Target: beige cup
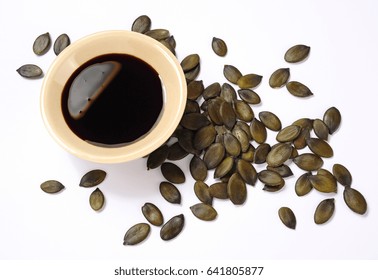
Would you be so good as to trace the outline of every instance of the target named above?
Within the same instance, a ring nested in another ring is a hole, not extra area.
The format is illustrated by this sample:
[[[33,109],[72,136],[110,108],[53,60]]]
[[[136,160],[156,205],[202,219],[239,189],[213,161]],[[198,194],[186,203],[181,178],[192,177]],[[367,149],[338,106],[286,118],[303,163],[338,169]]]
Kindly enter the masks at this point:
[[[55,60],[44,78],[41,94],[41,112],[46,128],[55,140],[70,153],[80,158],[90,161],[101,163],[118,163],[133,160],[147,155],[163,144],[173,133],[181,119],[186,103],[187,92],[185,76],[177,59],[169,50],[156,40],[138,33],[129,31],[103,31],[83,38],[75,42],[65,49]],[[109,53],[128,54],[139,58],[147,63],[157,71],[163,84],[163,107],[159,118],[152,129],[145,135],[137,140],[119,147],[110,147],[94,145],[83,140],[70,130],[65,121],[62,111],[61,100],[63,89],[67,81],[77,68],[92,58]]]

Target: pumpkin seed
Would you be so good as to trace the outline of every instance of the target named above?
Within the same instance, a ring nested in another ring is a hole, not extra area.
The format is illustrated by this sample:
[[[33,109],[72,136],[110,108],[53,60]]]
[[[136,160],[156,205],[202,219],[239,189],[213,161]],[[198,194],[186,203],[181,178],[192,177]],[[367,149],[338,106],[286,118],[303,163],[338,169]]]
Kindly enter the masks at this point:
[[[183,59],[180,64],[184,72],[187,72],[193,69],[199,65],[200,61],[200,56],[197,54],[190,54]]]
[[[281,184],[283,179],[282,178],[277,172],[269,170],[263,170],[258,173],[258,179],[263,183],[269,186],[277,186]]]
[[[225,149],[222,143],[213,143],[205,152],[203,159],[206,165],[208,170],[213,169],[219,165],[222,161],[225,155]]]
[[[267,153],[266,161],[269,166],[274,167],[280,166],[290,158],[292,151],[292,147],[290,144],[284,143],[280,143],[278,144],[273,146],[268,154]]]
[[[52,194],[54,193],[58,193],[59,192],[65,188],[63,184],[58,181],[54,180],[48,180],[44,182],[40,185],[40,187],[44,192]]]
[[[285,183],[286,182],[282,179],[279,185],[272,186],[270,185],[264,185],[264,186],[262,190],[269,192],[276,192],[280,190],[284,187]]]
[[[327,126],[323,121],[319,119],[315,119],[313,122],[313,128],[315,135],[320,139],[328,141],[329,130]]]
[[[196,101],[188,99],[187,99],[185,108],[184,113],[184,114],[193,113],[200,113],[200,109],[199,105]]]
[[[293,160],[293,161],[297,166],[303,170],[307,171],[311,171],[318,170],[323,164],[323,160],[318,156],[314,154],[310,153],[303,153],[303,154],[296,156]]]
[[[176,165],[172,163],[168,162],[166,162],[161,165],[161,172],[165,179],[172,183],[178,184],[186,182],[185,181],[185,175],[181,169]]]
[[[287,50],[284,56],[285,61],[291,63],[301,62],[302,61],[308,57],[310,51],[310,47],[302,44],[299,44],[292,47]]]
[[[309,175],[310,176],[313,174],[310,172],[306,172],[308,173],[305,173],[298,178],[295,185],[295,191],[298,196],[303,196],[309,193],[313,188],[313,187],[309,179]]]
[[[68,35],[66,34],[61,34],[55,41],[53,46],[54,52],[57,55],[59,55],[66,47],[70,45],[70,39]]]
[[[274,167],[268,165],[267,168],[269,170],[276,172],[283,178],[288,177],[293,175],[293,173],[290,168],[290,167],[284,164],[282,164],[282,165]]]
[[[183,115],[183,116],[180,122],[181,125],[185,128],[192,130],[197,130],[201,128],[210,124],[210,122],[208,118],[203,114],[199,113],[190,113]]]
[[[325,141],[317,138],[308,138],[307,140],[307,144],[311,151],[321,157],[328,158],[332,157],[333,155],[333,150],[331,146]]]
[[[250,141],[252,140],[252,136],[250,131],[250,127],[246,122],[242,121],[237,121],[235,125],[235,128],[239,128],[243,130],[246,134],[248,138],[249,142]]]
[[[253,165],[245,160],[241,159],[238,159],[236,165],[236,170],[244,181],[248,184],[254,186],[257,180],[257,174],[256,170]]]
[[[25,64],[16,70],[22,77],[27,78],[39,78],[43,76],[43,72],[41,68],[39,66],[32,64]]]
[[[211,221],[215,219],[217,215],[217,211],[210,205],[203,203],[199,203],[190,207],[190,209],[194,215],[195,216],[199,219],[205,221]]]
[[[160,234],[161,239],[166,240],[164,241],[170,240],[174,238],[179,234],[180,234],[184,226],[185,221],[183,213],[179,215],[173,217],[163,225],[161,229]]]
[[[228,132],[224,134],[223,141],[224,146],[227,152],[228,153],[232,156],[237,157],[241,152],[241,146],[239,141],[238,140],[232,133]]]
[[[367,203],[364,197],[359,191],[355,189],[350,187],[346,187],[344,190],[343,194],[344,200],[348,207],[354,212],[362,215],[366,213],[367,209]]]
[[[99,211],[103,206],[105,202],[105,198],[103,194],[100,189],[96,188],[91,194],[89,198],[89,202],[92,209],[96,211]]]
[[[176,142],[170,146],[169,147],[167,158],[168,160],[172,160],[173,161],[182,159],[186,157],[189,153],[182,148],[178,142]]]
[[[197,78],[200,72],[201,68],[200,64],[199,63],[196,67],[191,70],[188,71],[184,73],[184,75],[186,79],[187,83],[189,83]]]
[[[250,141],[248,136],[244,130],[238,127],[236,127],[232,130],[232,134],[236,137],[240,144],[241,150],[242,152],[246,152],[249,149],[250,145]]]
[[[309,118],[301,118],[297,120],[292,123],[292,125],[295,125],[301,127],[303,129],[307,128],[310,129],[311,129],[313,124],[313,120]]]
[[[296,125],[290,125],[282,129],[278,132],[276,136],[276,140],[279,142],[290,142],[297,138],[299,135],[301,131],[301,127]]]
[[[175,49],[171,46],[167,40],[169,37],[163,40],[159,40],[160,43],[162,44],[175,55],[176,54]]]
[[[225,78],[230,82],[234,84],[237,84],[238,80],[242,77],[242,73],[234,66],[230,65],[224,65],[223,73]]]
[[[261,102],[260,96],[254,91],[250,89],[239,89],[238,92],[239,97],[244,101],[248,103],[253,105],[260,104]]]
[[[217,82],[211,84],[205,88],[202,94],[203,98],[206,100],[213,98],[220,95],[221,89],[221,87],[219,83]]]
[[[132,25],[131,30],[135,32],[141,33],[145,33],[150,30],[151,24],[151,19],[146,15],[142,15],[135,19],[135,20]]]
[[[210,194],[208,185],[202,181],[196,181],[194,185],[194,192],[198,199],[202,202],[206,204],[211,205],[212,203],[212,197]]]
[[[201,152],[194,148],[194,144],[193,141],[194,137],[194,133],[192,130],[186,129],[182,129],[176,131],[177,136],[179,145],[187,152],[192,154],[199,155],[200,153]]]
[[[236,100],[234,103],[235,112],[238,119],[239,119],[246,122],[250,122],[254,117],[254,113],[252,109],[249,104],[244,101],[240,100]]]
[[[210,185],[209,190],[210,195],[213,197],[220,199],[228,199],[227,187],[227,183],[223,182],[217,182]]]
[[[244,203],[247,197],[247,192],[246,185],[244,181],[241,176],[237,173],[235,173],[231,175],[227,184],[227,191],[229,198],[233,204],[238,205],[240,205]]]
[[[46,53],[49,49],[51,44],[51,40],[50,35],[48,32],[38,36],[35,40],[33,44],[33,52],[37,55],[42,55]]]
[[[263,123],[265,127],[273,131],[277,131],[281,130],[282,127],[280,119],[273,113],[269,111],[261,111],[259,114],[259,118],[262,123]]]
[[[324,113],[323,120],[324,122],[327,126],[329,130],[329,134],[333,134],[339,127],[341,122],[341,115],[339,110],[335,107],[331,107]]]
[[[220,107],[219,110],[220,110],[219,113],[225,126],[229,129],[232,129],[234,126],[236,122],[236,115],[231,103],[227,102],[223,102]]]
[[[151,153],[149,155],[147,161],[147,170],[152,169],[154,169],[160,166],[167,158],[169,152],[169,148],[168,145],[164,144]]]
[[[255,153],[255,149],[256,150],[254,146],[250,144],[248,149],[247,151],[242,153],[241,155],[241,159],[245,160],[249,162],[253,162]]]
[[[290,69],[288,68],[280,68],[273,72],[271,76],[270,75],[269,83],[270,87],[275,88],[280,88],[284,86],[287,82],[289,80],[290,74]]]
[[[181,196],[180,192],[177,188],[176,186],[169,182],[161,182],[159,186],[159,190],[164,199],[171,203],[176,204],[180,204],[181,202]]]
[[[337,186],[336,181],[329,177],[321,174],[318,174],[314,175],[310,175],[308,178],[314,188],[319,191],[325,193],[329,193],[333,192],[336,193],[337,191]]]
[[[335,200],[334,198],[330,198],[328,199],[324,199],[324,200],[320,202],[315,211],[314,216],[314,222],[317,224],[323,224],[327,222],[332,216],[334,212],[335,208]]]
[[[232,169],[234,165],[234,158],[231,156],[227,156],[229,157],[224,158],[221,162],[216,168],[214,172],[214,178],[219,178],[224,176],[228,174]]]
[[[213,37],[212,42],[212,48],[215,54],[217,54],[219,56],[224,57],[227,53],[227,46],[224,40],[223,40],[219,38]]]
[[[189,166],[190,170],[190,172],[193,178],[198,181],[205,181],[205,180],[207,177],[208,172],[207,167],[205,163],[201,158],[197,156],[193,156],[193,157],[190,162]]]
[[[291,229],[295,229],[296,227],[296,218],[294,212],[288,207],[282,207],[278,210],[278,214],[280,219],[284,225]]]
[[[334,164],[333,167],[332,172],[337,181],[342,185],[346,187],[350,187],[352,182],[352,178],[351,174],[348,169],[344,166],[340,164]]]
[[[293,140],[293,144],[296,149],[302,149],[306,147],[307,145],[307,141],[310,137],[310,133],[311,129],[307,127],[305,128],[301,128],[300,131],[299,135]]]
[[[148,202],[144,204],[141,209],[144,216],[147,220],[149,222],[153,225],[157,226],[161,226],[163,223],[164,219],[162,214],[159,208],[155,205],[151,203]]]
[[[261,144],[265,142],[267,138],[267,132],[266,128],[263,123],[258,120],[255,118],[251,121],[250,126],[250,130],[252,137],[257,143]]]
[[[309,88],[303,84],[297,81],[291,81],[286,84],[286,86],[287,90],[293,95],[297,97],[308,97],[313,95],[313,94]]]
[[[231,103],[236,100],[236,92],[234,88],[229,84],[228,83],[224,83],[221,88],[221,91],[220,96],[227,102]]]
[[[254,88],[258,86],[261,82],[262,78],[262,76],[255,74],[248,74],[241,76],[237,81],[237,85],[242,89]]]
[[[123,245],[135,245],[145,240],[149,234],[150,230],[150,225],[146,223],[139,223],[129,228],[124,237],[124,240]]]
[[[219,125],[223,125],[223,121],[222,117],[220,113],[220,108],[222,104],[222,103],[226,102],[221,98],[218,97],[210,100],[209,101],[208,106],[208,110],[207,110],[209,117],[214,124]]]
[[[208,147],[214,142],[216,135],[216,131],[213,125],[211,124],[201,128],[195,132],[193,142],[195,150],[196,149],[201,151],[202,150]]]
[[[168,38],[170,35],[170,34],[169,30],[163,29],[153,29],[146,31],[144,34],[158,41],[164,40]]]
[[[266,162],[266,159],[268,154],[271,150],[271,146],[270,145],[266,143],[263,143],[256,147],[254,154],[254,158],[253,162],[257,164],[261,164]]]
[[[87,188],[96,186],[103,182],[106,176],[106,172],[102,170],[96,169],[88,172],[82,177],[80,181],[79,186]]]

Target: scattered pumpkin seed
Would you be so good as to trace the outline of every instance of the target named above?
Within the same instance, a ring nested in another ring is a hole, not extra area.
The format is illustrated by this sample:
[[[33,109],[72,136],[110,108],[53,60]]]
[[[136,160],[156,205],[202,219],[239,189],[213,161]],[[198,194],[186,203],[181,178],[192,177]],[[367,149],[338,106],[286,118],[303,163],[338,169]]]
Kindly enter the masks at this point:
[[[232,156],[237,157],[241,152],[241,146],[239,141],[238,140],[232,133],[228,132],[223,135],[223,142],[226,152]]]
[[[328,127],[323,121],[319,119],[315,119],[313,122],[313,129],[316,136],[320,139],[327,141],[328,139],[329,131]]]
[[[290,69],[288,68],[280,68],[273,72],[271,76],[270,75],[269,83],[270,87],[275,88],[280,88],[284,86],[287,82],[289,80],[290,74]]]
[[[257,74],[247,74],[242,76],[237,80],[237,85],[242,89],[246,89],[253,88],[257,87],[261,82],[262,78],[263,77]]]
[[[68,35],[66,34],[60,34],[62,35],[58,36],[54,43],[53,50],[54,48],[54,53],[57,55],[59,55],[66,47],[70,45],[70,39]]]
[[[323,120],[324,122],[327,126],[329,130],[329,134],[333,134],[339,127],[341,123],[341,115],[339,110],[335,107],[331,107],[324,113]]]
[[[227,184],[228,183],[222,182],[216,182],[209,186],[209,192],[212,197],[220,199],[228,199]]]
[[[277,143],[279,144],[273,146],[270,151],[267,155],[266,160],[267,164],[272,167],[276,167],[280,166],[290,158],[293,149],[291,145],[286,143]]]
[[[146,223],[139,223],[129,228],[124,237],[124,240],[123,245],[135,245],[145,240],[149,234],[150,230],[150,225]]]
[[[297,97],[308,97],[313,95],[313,94],[309,88],[303,84],[297,81],[291,81],[286,84],[286,86],[287,90],[293,95]]]
[[[301,62],[302,61],[308,57],[310,51],[310,47],[302,44],[298,44],[298,45],[293,46],[287,50],[284,56],[285,61],[291,63]]]
[[[44,182],[40,185],[40,187],[44,192],[52,194],[57,193],[61,191],[65,188],[63,184],[56,180],[48,180]]]
[[[203,203],[199,203],[190,207],[190,209],[194,215],[195,216],[199,219],[205,221],[210,221],[214,220],[217,216],[217,211],[210,205]]]
[[[221,89],[221,87],[219,83],[217,82],[211,84],[205,88],[202,94],[202,96],[205,100],[213,98],[220,95]]]
[[[89,199],[90,205],[93,210],[97,211],[101,210],[104,205],[105,201],[105,198],[102,192],[99,188],[96,188],[91,194]]]
[[[241,176],[237,173],[233,173],[229,179],[228,183],[227,184],[227,191],[229,198],[233,204],[238,205],[240,205],[244,203],[247,197],[247,192],[246,185],[244,181]]]
[[[310,153],[303,153],[303,154],[296,156],[293,160],[293,161],[297,166],[303,170],[307,171],[311,171],[318,170],[323,164],[323,160],[318,156],[314,154]]]
[[[308,178],[314,188],[320,192],[326,193],[330,193],[332,192],[336,193],[337,191],[337,186],[336,181],[329,177],[321,174],[318,174],[314,175],[310,175]]]
[[[234,126],[236,122],[236,115],[231,103],[227,102],[223,102],[220,107],[219,110],[220,110],[219,113],[225,126],[229,129],[232,129]]]
[[[88,172],[82,177],[80,181],[79,186],[87,188],[96,186],[103,182],[106,176],[106,172],[102,170],[98,169],[96,169]]]
[[[267,168],[268,170],[276,172],[283,178],[292,176],[293,174],[293,173],[289,166],[285,164],[281,164],[283,165],[273,167],[268,165]]]
[[[278,210],[278,214],[280,219],[284,225],[291,229],[295,229],[296,227],[296,218],[294,212],[288,207],[282,207]]]
[[[254,113],[252,109],[249,104],[242,100],[236,100],[234,103],[235,112],[238,119],[246,122],[250,122],[254,117]]]
[[[228,156],[221,161],[221,162],[216,168],[214,172],[214,178],[220,178],[228,174],[232,169],[234,165],[234,159],[232,156]]]
[[[50,35],[47,31],[46,33],[39,35],[35,40],[33,44],[33,52],[37,55],[42,55],[46,53],[49,49],[51,44],[51,40]]]
[[[181,196],[180,192],[177,188],[176,186],[169,182],[161,182],[159,186],[159,190],[164,199],[173,204],[180,204],[181,202]]]
[[[213,37],[212,42],[212,48],[215,54],[217,54],[219,56],[224,57],[227,53],[227,46],[224,40],[223,40],[219,38]]]
[[[334,212],[335,208],[335,200],[334,198],[330,198],[328,199],[324,199],[324,200],[320,202],[315,211],[314,216],[314,222],[317,224],[323,224],[327,222],[332,216]]]
[[[253,165],[245,160],[241,159],[238,159],[236,165],[236,170],[244,181],[248,184],[254,186],[257,180],[257,174],[256,170]]]
[[[200,128],[195,132],[193,142],[194,148],[201,151],[202,150],[208,147],[214,142],[216,135],[216,131],[213,125],[211,124]]]
[[[202,202],[206,204],[211,205],[212,203],[212,197],[210,194],[208,185],[202,181],[196,181],[194,185],[194,192],[198,199]]]
[[[190,162],[189,166],[190,172],[193,178],[197,181],[205,181],[207,177],[208,172],[206,164],[201,158],[195,155],[194,155]]]
[[[161,166],[162,163],[167,159],[169,151],[169,148],[167,144],[163,144],[163,145],[155,150],[151,153],[149,155],[147,161],[147,170],[152,169],[154,169]]]
[[[228,83],[224,83],[221,88],[221,91],[220,95],[226,102],[230,103],[234,102],[237,98],[235,89],[229,84]]]
[[[328,158],[332,157],[333,155],[333,150],[331,146],[325,141],[317,138],[308,138],[307,140],[307,144],[311,151],[321,157]]]
[[[170,35],[170,32],[168,30],[164,29],[153,29],[146,31],[144,34],[158,41],[167,39]]]
[[[164,220],[163,216],[160,210],[157,206],[152,203],[147,202],[147,203],[144,204],[141,209],[144,216],[147,220],[149,222],[153,225],[157,226],[161,226],[163,224]]]
[[[269,111],[261,111],[259,114],[259,118],[262,123],[269,129],[273,131],[277,131],[281,130],[282,127],[280,119],[273,113]]]
[[[343,194],[344,200],[348,207],[354,212],[362,215],[366,213],[367,209],[367,203],[364,197],[359,191],[355,189],[350,187],[346,187],[344,190]]]
[[[269,170],[263,170],[258,173],[258,179],[263,183],[269,186],[277,186],[281,184],[283,179],[282,178],[277,172]]]
[[[203,157],[203,161],[204,161],[206,165],[208,170],[216,168],[222,161],[225,155],[225,149],[222,143],[213,143],[206,151]]]
[[[259,95],[254,91],[250,89],[239,89],[238,92],[239,97],[244,101],[250,104],[254,105],[259,104],[261,103],[261,99]]]
[[[180,64],[184,72],[187,72],[193,69],[199,65],[200,61],[200,56],[197,54],[190,54],[183,59]]]
[[[265,125],[257,119],[255,118],[254,117],[250,124],[250,130],[252,137],[257,143],[261,144],[265,142],[267,138],[267,131]]]
[[[344,166],[340,164],[334,164],[333,167],[332,172],[337,181],[342,185],[346,187],[350,187],[352,182],[352,178],[351,174],[348,169]]]
[[[164,162],[161,166],[161,172],[165,179],[172,183],[176,184],[180,184],[185,182],[185,175],[183,171],[176,165],[174,163],[168,162]]]
[[[176,142],[169,146],[169,147],[167,159],[173,161],[182,159],[186,157],[189,153],[182,148],[178,142]]]
[[[257,147],[254,152],[254,157],[253,162],[257,164],[261,164],[266,162],[267,155],[268,155],[271,150],[271,146],[267,143],[263,143],[258,146]]]
[[[151,19],[146,15],[142,15],[135,19],[135,20],[132,25],[131,30],[135,32],[141,33],[145,33],[150,30],[151,24]]]
[[[276,140],[279,142],[290,142],[296,139],[299,135],[301,131],[301,127],[296,125],[290,125],[282,129],[278,132],[276,136]]]
[[[39,78],[43,76],[43,72],[41,68],[39,66],[32,64],[25,64],[16,70],[22,77],[27,78]]]
[[[297,180],[295,186],[295,191],[298,196],[303,196],[309,193],[313,188],[313,187],[309,179],[309,175],[310,176],[313,174],[310,172],[309,172],[302,174]]]
[[[184,226],[185,220],[184,216],[185,215],[181,214],[173,217],[163,225],[161,229],[160,234],[161,239],[166,241],[174,238],[179,234],[180,234]]]
[[[230,65],[225,65],[223,71],[224,77],[230,82],[234,84],[237,84],[238,80],[242,77],[242,73],[234,66]]]
[[[203,114],[199,113],[190,113],[183,115],[183,116],[180,123],[183,127],[192,130],[197,130],[201,128],[202,127],[209,125],[210,123],[209,119]]]

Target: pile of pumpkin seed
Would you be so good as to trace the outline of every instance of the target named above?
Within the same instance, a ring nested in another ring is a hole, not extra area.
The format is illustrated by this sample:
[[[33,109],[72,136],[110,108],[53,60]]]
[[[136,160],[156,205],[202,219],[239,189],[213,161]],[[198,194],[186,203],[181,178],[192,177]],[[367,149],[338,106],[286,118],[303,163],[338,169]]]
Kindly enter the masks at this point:
[[[247,185],[255,186],[259,180],[264,185],[262,191],[277,192],[285,187],[285,178],[293,176],[290,166],[291,161],[304,172],[297,178],[294,189],[297,196],[304,196],[314,189],[323,193],[336,193],[339,185],[344,186],[343,195],[345,203],[353,212],[363,215],[367,210],[367,204],[363,195],[352,187],[352,176],[346,167],[338,163],[334,164],[331,171],[322,168],[325,159],[333,157],[333,150],[328,141],[329,136],[337,131],[341,123],[341,113],[335,106],[322,113],[322,118],[302,118],[283,128],[279,117],[271,111],[260,111],[257,116],[252,107],[261,103],[261,98],[255,90],[262,81],[262,75],[251,73],[244,74],[234,65],[225,65],[222,71],[227,82],[221,84],[217,82],[205,86],[202,80],[198,80],[200,69],[200,56],[194,52],[180,61],[187,81],[187,101],[185,111],[180,123],[170,139],[146,158],[147,169],[160,168],[164,180],[159,185],[160,194],[168,203],[181,204],[181,194],[176,185],[186,182],[186,175],[174,162],[190,156],[189,170],[195,182],[193,188],[199,202],[189,207],[194,216],[203,221],[213,221],[217,216],[217,210],[211,205],[214,199],[227,199],[237,206],[245,203],[248,191]],[[147,201],[140,209],[147,221],[138,223],[129,228],[124,237],[123,245],[135,245],[146,239],[151,231],[150,224],[161,228],[160,235],[163,240],[174,239],[183,229],[185,220],[183,214],[176,215],[164,223],[163,214],[157,206]],[[307,98],[313,95],[310,89],[299,81],[290,81],[290,68],[280,68],[273,72],[268,80],[271,88],[285,87],[289,93],[299,98]],[[175,55],[176,41],[167,29],[151,29],[151,19],[143,14],[133,22],[131,30],[157,39]],[[332,217],[335,209],[335,198],[327,198],[320,202],[314,212],[314,223],[323,225]],[[310,47],[302,44],[288,48],[283,59],[288,63],[304,62],[310,54]],[[295,229],[297,223],[295,214],[288,206],[282,206],[278,211],[278,217],[287,228]],[[83,176],[80,185],[97,186],[105,176],[105,171],[94,170]],[[215,54],[221,57],[225,57],[228,51],[226,42],[220,38],[213,37],[211,46]],[[90,206],[97,211],[102,208],[105,199],[98,187],[90,196]],[[64,187],[57,181],[51,180],[40,185],[43,191],[50,193],[60,192]],[[268,130],[276,132],[276,143],[267,143]],[[205,182],[211,173],[216,181],[209,185]],[[307,147],[311,152],[299,153]],[[256,165],[261,171],[257,172]]]

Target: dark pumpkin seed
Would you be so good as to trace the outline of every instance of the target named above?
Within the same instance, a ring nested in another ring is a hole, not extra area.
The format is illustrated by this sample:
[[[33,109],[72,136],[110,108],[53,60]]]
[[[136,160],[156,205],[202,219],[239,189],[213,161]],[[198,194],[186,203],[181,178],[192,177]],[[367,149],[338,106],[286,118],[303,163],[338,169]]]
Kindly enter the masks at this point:
[[[287,90],[293,95],[297,97],[308,97],[313,95],[313,94],[309,88],[303,84],[297,81],[291,81],[286,84],[286,86]]]
[[[268,155],[271,150],[271,146],[270,145],[266,143],[263,143],[258,146],[257,147],[254,152],[254,158],[253,162],[257,164],[261,164],[266,162],[267,155]]]
[[[244,130],[239,127],[236,127],[232,130],[232,134],[236,137],[239,142],[241,147],[241,151],[244,152],[245,152],[249,149],[250,145],[250,140],[247,134]]]
[[[222,199],[228,199],[227,184],[226,182],[217,182],[210,185],[209,190],[210,195],[215,198]]]
[[[232,156],[237,157],[241,152],[241,146],[239,141],[238,140],[232,133],[228,132],[223,135],[223,142],[226,152]]]
[[[218,98],[218,97],[208,101],[208,107],[207,111],[210,118],[213,123],[217,125],[223,125],[223,121],[222,117],[220,113],[220,109],[221,105],[225,102],[222,98]]]
[[[227,53],[227,46],[224,40],[223,40],[219,38],[213,37],[212,42],[212,48],[215,54],[217,54],[219,56],[224,57]]]
[[[164,40],[168,38],[170,35],[170,34],[169,30],[163,29],[153,29],[146,31],[144,34],[158,41]]]
[[[268,165],[267,168],[267,169],[278,173],[282,178],[289,177],[293,175],[293,173],[289,166],[284,164],[282,164],[282,165],[274,167]]]
[[[212,197],[210,194],[208,185],[202,181],[196,181],[194,185],[194,192],[198,199],[202,202],[206,204],[211,205],[212,203]]]
[[[61,34],[55,41],[53,46],[54,52],[57,55],[59,55],[66,47],[70,45],[70,39],[68,35],[66,34]]]
[[[210,221],[214,220],[217,216],[217,211],[210,205],[203,203],[199,203],[190,207],[190,209],[194,215],[195,216],[199,219],[205,221]]]
[[[104,205],[105,201],[105,198],[103,194],[100,189],[96,188],[91,194],[89,198],[90,205],[93,210],[98,211],[102,209]]]
[[[176,142],[170,146],[169,147],[167,159],[173,161],[182,159],[186,157],[189,153],[182,148],[178,142]]]
[[[157,226],[161,226],[163,224],[164,220],[163,216],[159,208],[155,205],[151,203],[148,202],[144,204],[141,209],[144,216],[147,220],[149,222],[153,225]]]
[[[160,234],[161,239],[166,240],[164,241],[170,240],[174,238],[179,234],[180,234],[184,226],[185,221],[183,213],[179,215],[173,217],[163,225],[161,229]]]
[[[227,156],[229,157],[224,158],[221,162],[216,168],[214,172],[214,178],[220,178],[228,174],[232,169],[234,165],[234,158],[231,156]]]
[[[49,193],[51,194],[60,192],[61,191],[65,188],[63,184],[56,180],[48,180],[44,182],[40,185],[40,187],[44,192]]]
[[[176,165],[172,163],[168,162],[166,162],[161,165],[161,172],[165,179],[172,183],[177,184],[184,183],[185,181],[185,175],[183,171]]]
[[[258,173],[258,179],[263,183],[269,186],[277,186],[281,184],[283,179],[282,178],[277,172],[269,170],[263,170]]]
[[[293,161],[297,166],[303,170],[308,171],[314,171],[320,169],[323,164],[323,160],[318,156],[314,154],[310,153],[303,153],[303,154],[296,156],[293,160]]]
[[[290,69],[288,68],[280,68],[273,72],[271,76],[270,75],[269,83],[270,87],[275,88],[280,88],[284,86],[287,82],[289,80],[290,74]]]
[[[227,184],[227,191],[229,198],[233,204],[238,205],[240,205],[244,203],[247,197],[247,192],[246,185],[244,181],[241,176],[237,173],[235,173],[231,175]]]
[[[183,127],[192,130],[197,130],[201,128],[210,124],[210,122],[208,118],[203,114],[199,113],[191,113],[183,115],[183,116],[180,123]]]
[[[328,158],[332,157],[333,155],[333,150],[331,146],[325,141],[317,138],[308,138],[307,140],[307,144],[311,151],[321,157]]]
[[[241,89],[245,89],[254,88],[258,86],[261,82],[262,78],[263,77],[257,74],[247,74],[242,76],[238,79],[237,84]]]
[[[332,178],[328,176],[320,174],[315,174],[317,175],[310,175],[308,178],[314,188],[319,191],[325,193],[329,193],[333,192],[336,193],[337,191],[337,186],[336,181]]]
[[[346,187],[350,187],[352,182],[352,178],[351,174],[348,169],[344,166],[340,164],[334,164],[333,167],[332,172],[337,181],[342,185]]]
[[[132,25],[131,30],[135,32],[141,33],[145,33],[150,30],[151,24],[151,19],[146,15],[142,15],[135,19],[135,20]]]
[[[260,104],[261,102],[260,96],[254,91],[250,89],[239,89],[238,92],[239,97],[244,101],[248,103],[253,105]]]
[[[355,189],[350,187],[346,187],[344,190],[343,194],[344,200],[348,207],[354,212],[362,215],[366,213],[367,209],[367,203],[364,197],[359,191]]]
[[[202,96],[205,100],[213,98],[220,95],[221,89],[221,87],[219,83],[217,82],[211,84],[205,88],[202,94]]]
[[[196,79],[198,76],[200,72],[201,68],[200,64],[199,63],[196,67],[191,70],[188,71],[184,73],[185,77],[187,81],[187,83],[188,83]]]
[[[32,64],[25,64],[16,70],[22,77],[27,78],[31,78],[29,79],[35,78],[39,78],[43,76],[43,72],[41,68],[39,66]]]
[[[38,36],[35,40],[33,44],[33,52],[37,55],[42,55],[46,53],[49,49],[51,44],[51,38],[49,33],[48,32]]]
[[[200,61],[200,56],[197,54],[190,54],[183,59],[180,64],[184,72],[187,72],[193,69],[199,65]]]
[[[323,224],[327,222],[332,216],[334,212],[335,208],[335,200],[332,198],[328,199],[324,199],[324,200],[320,202],[315,211],[314,216],[314,222],[317,224]]]
[[[226,102],[231,103],[237,99],[235,98],[237,98],[235,89],[229,84],[228,83],[224,83],[221,88],[221,92],[220,95]]]
[[[211,124],[210,124],[199,129],[195,132],[193,142],[195,150],[196,149],[200,151],[210,146],[214,141],[217,133],[213,125]]]
[[[250,130],[252,138],[258,143],[261,144],[265,142],[267,138],[267,131],[265,125],[261,122],[255,118],[251,121],[250,126]]]
[[[161,182],[159,186],[159,190],[164,199],[171,203],[176,204],[180,204],[181,202],[181,196],[180,192],[177,188],[176,186],[169,182]]]
[[[197,156],[193,156],[193,157],[190,162],[189,166],[190,172],[193,178],[198,181],[205,181],[207,177],[208,172],[207,167],[205,163],[201,158]]]
[[[318,138],[326,141],[328,140],[329,130],[327,126],[323,121],[319,119],[315,119],[313,122],[313,129],[315,134]]]
[[[149,154],[147,161],[147,170],[152,169],[154,169],[160,166],[161,166],[162,163],[164,163],[168,156],[169,150],[169,149],[168,145],[165,144],[160,147],[156,149],[156,150]]]
[[[303,129],[307,128],[310,129],[311,129],[313,124],[313,120],[309,118],[301,118],[297,120],[292,123],[292,125],[295,125],[301,127]]]
[[[135,245],[145,240],[149,234],[150,230],[150,225],[146,223],[139,223],[129,228],[124,237],[124,240],[123,245]]]
[[[261,111],[259,114],[259,118],[262,123],[269,129],[273,131],[277,131],[281,130],[282,127],[280,119],[273,113],[269,111]]]
[[[329,130],[329,133],[332,134],[338,129],[341,123],[341,115],[339,110],[335,107],[331,107],[324,113],[323,120],[324,122],[327,126]]]
[[[268,154],[267,153],[266,161],[269,166],[274,167],[280,166],[290,158],[292,151],[292,147],[290,144],[284,143],[280,143],[278,144],[273,146]]]
[[[290,142],[296,139],[299,135],[301,131],[301,127],[296,125],[289,125],[278,132],[276,136],[276,140],[279,142]]]
[[[296,218],[294,212],[288,207],[282,207],[278,210],[278,214],[280,219],[284,225],[291,229],[295,229],[296,227]]]
[[[225,65],[223,71],[224,77],[230,82],[234,84],[237,84],[238,80],[242,77],[242,73],[234,66],[230,65]]]
[[[188,99],[187,99],[185,108],[184,113],[184,114],[193,113],[200,113],[200,109],[199,105],[196,101]]]
[[[222,143],[213,143],[206,151],[203,157],[203,161],[204,161],[206,165],[209,170],[212,169],[216,168],[222,161],[225,155],[225,149]]]
[[[106,176],[106,172],[102,170],[96,169],[88,172],[82,177],[80,181],[79,186],[87,188],[96,186],[103,182]]]
[[[308,143],[307,142],[307,141],[310,137],[310,133],[311,129],[307,127],[305,128],[301,128],[299,135],[293,141],[293,146],[297,149],[302,149],[306,147]]]
[[[313,188],[313,187],[308,177],[312,175],[311,172],[306,172],[308,173],[305,173],[298,178],[295,184],[295,191],[298,196],[303,196],[309,193]]]
[[[254,113],[252,109],[249,104],[242,100],[236,100],[234,103],[235,112],[238,119],[246,122],[250,122],[254,117]]]
[[[219,113],[222,119],[223,124],[229,129],[232,129],[234,126],[236,122],[236,115],[231,103],[227,102],[223,102],[220,107],[219,109],[220,109]]]
[[[179,145],[187,152],[192,154],[199,155],[200,153],[201,152],[194,148],[194,144],[193,141],[194,137],[194,133],[192,130],[186,129],[180,129],[182,130],[177,130],[176,133],[178,140]]]
[[[254,186],[257,180],[257,174],[256,170],[253,165],[245,160],[241,159],[238,159],[236,165],[236,170],[244,181],[248,184]]]
[[[287,50],[284,56],[285,61],[290,63],[294,63],[302,61],[308,57],[310,51],[310,47],[302,44],[298,44],[298,45],[293,46]]]

